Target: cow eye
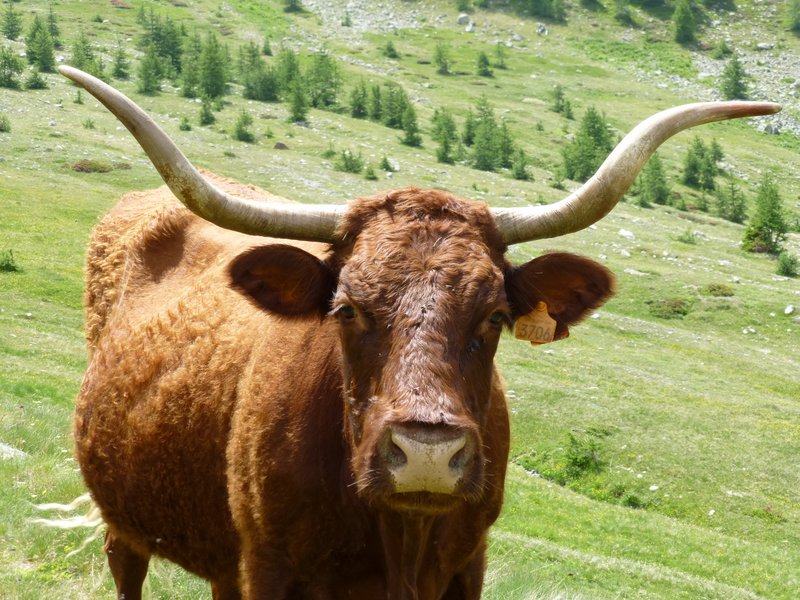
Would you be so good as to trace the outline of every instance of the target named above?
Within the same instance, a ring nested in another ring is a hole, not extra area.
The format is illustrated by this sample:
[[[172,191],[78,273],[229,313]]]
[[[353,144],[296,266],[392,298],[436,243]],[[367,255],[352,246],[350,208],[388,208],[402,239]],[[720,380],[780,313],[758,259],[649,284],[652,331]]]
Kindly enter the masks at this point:
[[[503,323],[505,319],[505,314],[500,311],[495,311],[489,316],[488,320],[490,324],[495,325],[499,325]]]
[[[350,305],[343,305],[336,311],[340,316],[347,320],[351,320],[355,318],[356,314],[355,308]]]

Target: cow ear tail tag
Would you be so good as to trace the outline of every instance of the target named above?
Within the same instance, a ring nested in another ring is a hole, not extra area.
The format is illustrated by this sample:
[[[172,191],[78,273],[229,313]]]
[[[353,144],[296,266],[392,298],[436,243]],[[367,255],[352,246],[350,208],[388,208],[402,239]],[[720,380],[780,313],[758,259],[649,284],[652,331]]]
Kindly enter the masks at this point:
[[[556,321],[549,314],[547,310],[547,306],[545,302],[539,301],[533,311],[519,318],[516,323],[515,330],[515,337],[518,339],[528,340],[534,346],[551,342],[555,339]]]

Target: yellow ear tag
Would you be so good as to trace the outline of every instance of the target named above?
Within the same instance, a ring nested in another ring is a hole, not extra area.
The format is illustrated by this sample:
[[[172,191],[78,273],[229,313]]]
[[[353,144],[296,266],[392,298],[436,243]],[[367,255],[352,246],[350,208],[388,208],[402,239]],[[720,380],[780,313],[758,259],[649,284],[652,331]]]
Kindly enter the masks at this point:
[[[556,328],[556,322],[548,313],[546,303],[539,301],[533,311],[519,318],[516,323],[515,330],[515,338],[530,341],[533,346],[551,342],[554,340]]]

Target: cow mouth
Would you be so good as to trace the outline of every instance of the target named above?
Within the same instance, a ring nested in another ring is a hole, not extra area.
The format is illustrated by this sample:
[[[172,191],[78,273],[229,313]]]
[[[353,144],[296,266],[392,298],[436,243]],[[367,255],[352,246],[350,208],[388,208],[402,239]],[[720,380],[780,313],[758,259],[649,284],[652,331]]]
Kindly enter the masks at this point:
[[[422,514],[427,515],[439,515],[452,511],[457,505],[461,498],[457,495],[429,492],[403,492],[399,493],[393,493],[386,497],[384,501],[388,508],[397,512]]]

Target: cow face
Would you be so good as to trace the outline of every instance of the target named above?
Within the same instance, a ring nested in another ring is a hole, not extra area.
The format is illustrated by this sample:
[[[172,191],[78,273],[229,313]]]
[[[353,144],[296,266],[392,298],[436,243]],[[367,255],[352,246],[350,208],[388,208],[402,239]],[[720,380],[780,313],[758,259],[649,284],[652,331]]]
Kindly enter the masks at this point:
[[[612,278],[606,269],[588,260],[567,254],[547,254],[515,269],[505,261],[503,244],[488,210],[482,205],[461,201],[445,193],[410,189],[358,201],[350,209],[342,230],[342,242],[334,246],[330,258],[322,260],[294,247],[280,245],[257,248],[236,259],[230,270],[233,283],[265,309],[286,316],[322,314],[337,321],[342,347],[346,434],[352,450],[352,469],[359,493],[367,500],[401,510],[444,512],[460,501],[480,501],[485,489],[484,438],[493,389],[498,387],[493,359],[502,329],[544,300],[557,324],[557,337],[564,337],[569,325],[603,302],[611,292]]]

